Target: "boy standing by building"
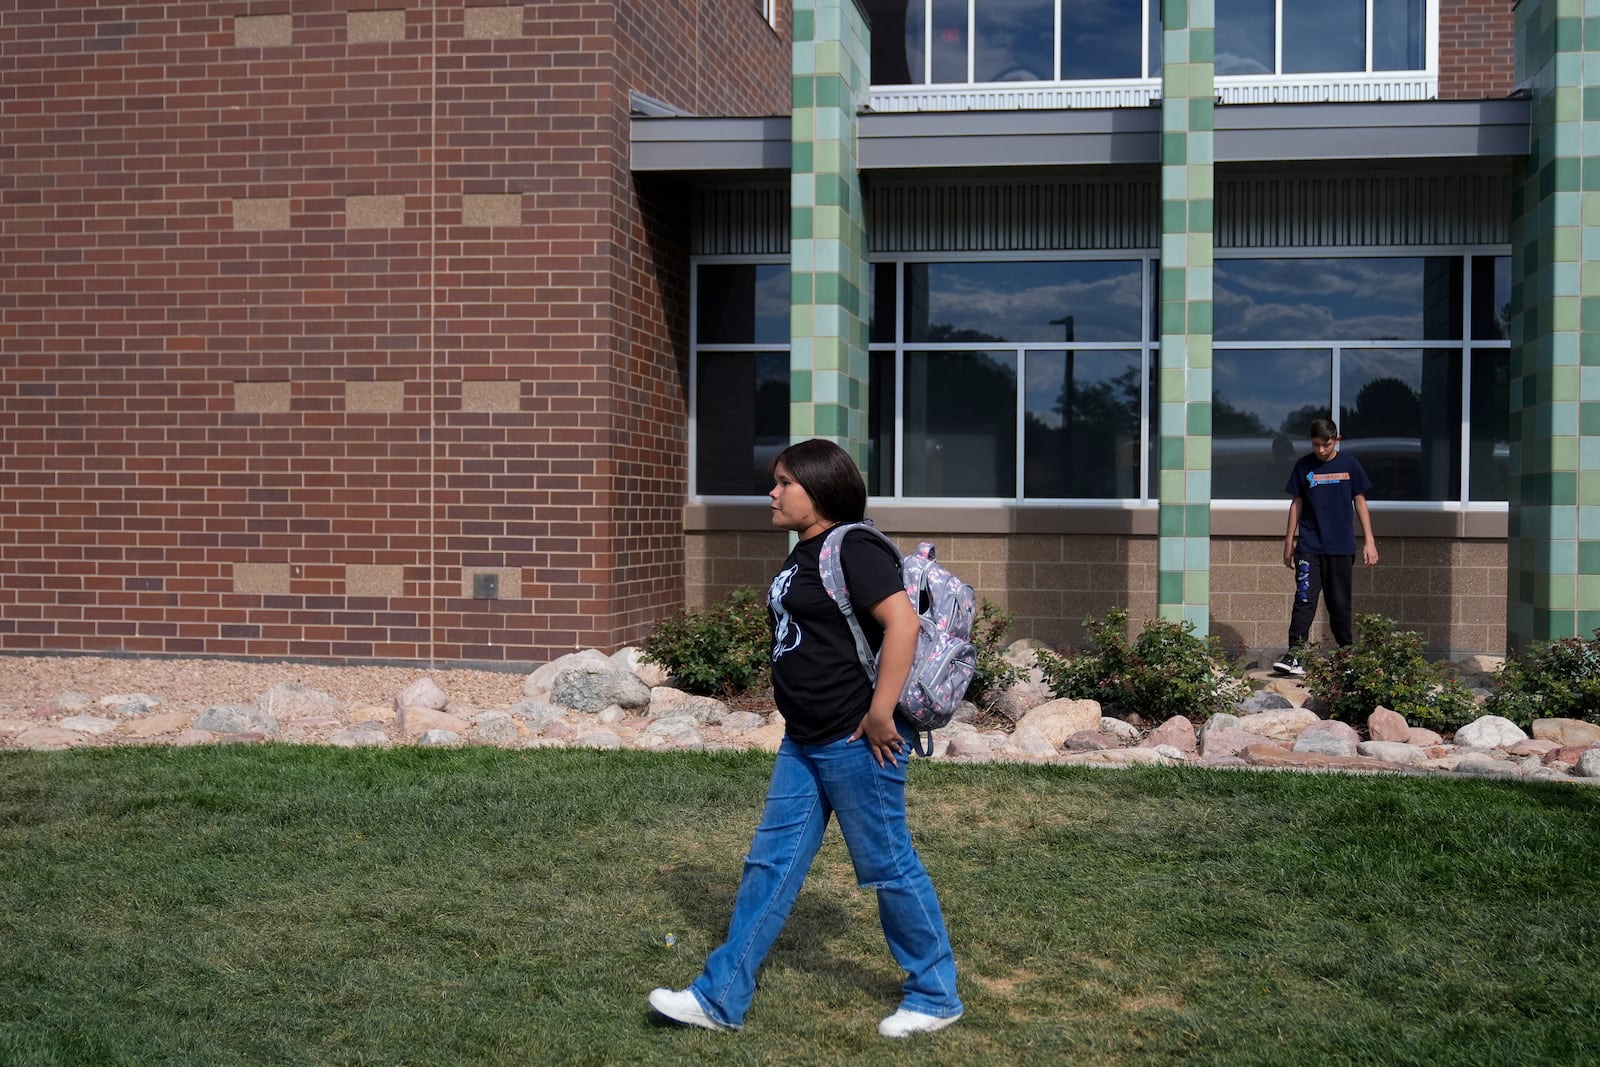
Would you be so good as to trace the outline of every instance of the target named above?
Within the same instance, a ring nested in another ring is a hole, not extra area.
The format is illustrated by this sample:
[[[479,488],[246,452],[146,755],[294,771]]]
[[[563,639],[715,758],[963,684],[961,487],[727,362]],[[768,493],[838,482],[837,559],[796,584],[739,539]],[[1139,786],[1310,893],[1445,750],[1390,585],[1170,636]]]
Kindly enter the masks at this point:
[[[1366,497],[1373,484],[1357,459],[1338,451],[1339,435],[1333,420],[1317,418],[1310,426],[1312,452],[1297,460],[1285,489],[1291,496],[1283,556],[1285,565],[1295,572],[1295,588],[1287,650],[1273,667],[1284,674],[1304,676],[1302,653],[1316,612],[1319,595],[1325,598],[1333,636],[1340,646],[1352,645],[1351,582],[1356,545],[1352,516],[1359,519],[1365,543],[1361,549],[1364,565],[1374,566],[1379,560]]]

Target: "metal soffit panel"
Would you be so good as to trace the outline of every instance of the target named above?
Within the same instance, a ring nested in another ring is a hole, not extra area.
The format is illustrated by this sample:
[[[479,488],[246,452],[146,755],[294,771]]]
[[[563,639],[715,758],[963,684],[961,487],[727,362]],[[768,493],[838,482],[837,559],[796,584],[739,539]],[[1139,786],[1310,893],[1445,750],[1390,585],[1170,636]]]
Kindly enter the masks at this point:
[[[1501,173],[1313,173],[1297,172],[1221,175],[1217,181],[1216,245],[1219,249],[1509,245],[1512,177]],[[871,252],[885,254],[1122,250],[1153,250],[1159,243],[1159,197],[1154,176],[1118,175],[1095,180],[1043,178],[1000,182],[881,180],[868,184]],[[697,190],[691,248],[695,255],[785,255],[788,250],[788,190],[783,187],[706,186]]]
[[[1218,163],[1448,158],[1509,158],[1527,154],[1530,102],[1522,99],[1334,104],[1221,105],[1216,110],[1216,158]],[[862,114],[858,154],[863,171],[1018,166],[1152,164],[1159,162],[1159,111],[1157,107],[1084,110]],[[632,169],[641,172],[716,172],[788,169],[790,119],[781,116],[758,118],[634,117],[631,129]]]

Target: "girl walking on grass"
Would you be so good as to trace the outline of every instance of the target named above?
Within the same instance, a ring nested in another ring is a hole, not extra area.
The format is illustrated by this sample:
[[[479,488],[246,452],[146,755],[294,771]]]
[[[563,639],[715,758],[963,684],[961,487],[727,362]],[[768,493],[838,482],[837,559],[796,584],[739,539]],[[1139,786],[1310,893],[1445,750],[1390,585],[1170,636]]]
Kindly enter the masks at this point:
[[[789,914],[832,817],[837,816],[860,886],[876,890],[880,920],[890,951],[906,974],[900,1006],[877,1026],[881,1036],[897,1038],[943,1029],[962,1016],[953,955],[934,887],[910,839],[905,806],[906,767],[914,733],[896,718],[895,707],[911,666],[919,630],[918,616],[902,585],[898,560],[880,539],[865,531],[847,533],[839,549],[849,594],[880,661],[876,686],[862,666],[846,619],[823,587],[818,563],[829,528],[863,518],[868,494],[856,464],[844,450],[828,441],[810,440],[790,446],[775,460],[771,507],[773,525],[799,536],[768,592],[773,628],[772,677],[775,701],[786,723],[762,816],[747,856],[726,941],[709,955],[702,974],[685,990],[655,989],[648,998],[653,1009],[674,1022],[719,1031],[740,1029],[755,990],[757,972]]]

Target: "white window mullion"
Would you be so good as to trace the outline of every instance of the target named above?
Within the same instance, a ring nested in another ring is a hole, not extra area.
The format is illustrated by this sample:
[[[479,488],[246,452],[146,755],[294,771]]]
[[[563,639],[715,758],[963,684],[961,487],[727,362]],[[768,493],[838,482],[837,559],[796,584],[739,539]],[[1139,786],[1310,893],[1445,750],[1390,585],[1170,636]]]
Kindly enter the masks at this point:
[[[966,42],[966,81],[969,85],[975,82],[975,50],[976,8],[977,0],[967,0],[968,16]]]
[[[1462,390],[1460,420],[1460,459],[1458,502],[1464,505],[1469,501],[1468,490],[1470,483],[1470,423],[1473,356],[1473,342],[1472,327],[1474,256],[1462,256],[1463,278],[1462,330],[1463,343],[1460,358],[1462,362]]]
[[[1374,0],[1366,0],[1365,25],[1365,70],[1370,73],[1374,68]]]
[[[1061,50],[1063,22],[1064,17],[1063,8],[1064,0],[1055,0],[1054,9],[1054,23],[1055,27],[1053,44],[1054,64],[1054,79],[1060,81],[1063,77],[1063,58]]]
[[[897,500],[904,497],[904,405],[906,384],[905,379],[904,336],[905,279],[904,262],[897,260],[893,265],[896,281],[895,285],[893,375],[895,396],[893,410],[892,438],[894,459],[892,477],[892,494]]]
[[[1016,422],[1014,435],[1015,461],[1014,484],[1014,499],[1020,503],[1024,498],[1024,479],[1025,473],[1024,448],[1027,418],[1026,405],[1027,368],[1028,350],[1018,347],[1016,353],[1018,370],[1015,403]],[[1070,418],[1070,410],[1066,417]]]
[[[1283,0],[1276,0],[1274,16],[1274,74],[1282,76],[1283,71]]]

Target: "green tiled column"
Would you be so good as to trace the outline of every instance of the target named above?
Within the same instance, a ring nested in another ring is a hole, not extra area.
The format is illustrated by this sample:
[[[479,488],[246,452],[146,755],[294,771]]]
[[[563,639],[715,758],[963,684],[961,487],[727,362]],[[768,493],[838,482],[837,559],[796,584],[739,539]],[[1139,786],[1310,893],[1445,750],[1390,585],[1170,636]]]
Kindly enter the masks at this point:
[[[1214,46],[1214,0],[1163,0],[1162,141],[1162,220],[1160,277],[1159,450],[1159,615],[1171,621],[1190,620],[1201,635],[1209,632],[1212,370]]]
[[[1588,636],[1600,623],[1600,0],[1523,0],[1516,8],[1518,80],[1528,79],[1533,91],[1530,155],[1521,165],[1514,202],[1511,376],[1511,481],[1509,515],[1507,633],[1509,647],[1569,636]]]
[[[867,322],[869,293],[865,210],[857,161],[858,115],[869,91],[869,41],[867,25],[854,0],[795,0],[793,7],[793,115],[791,185],[791,388],[790,431],[795,440],[814,436],[836,440],[865,465],[867,434]]]

